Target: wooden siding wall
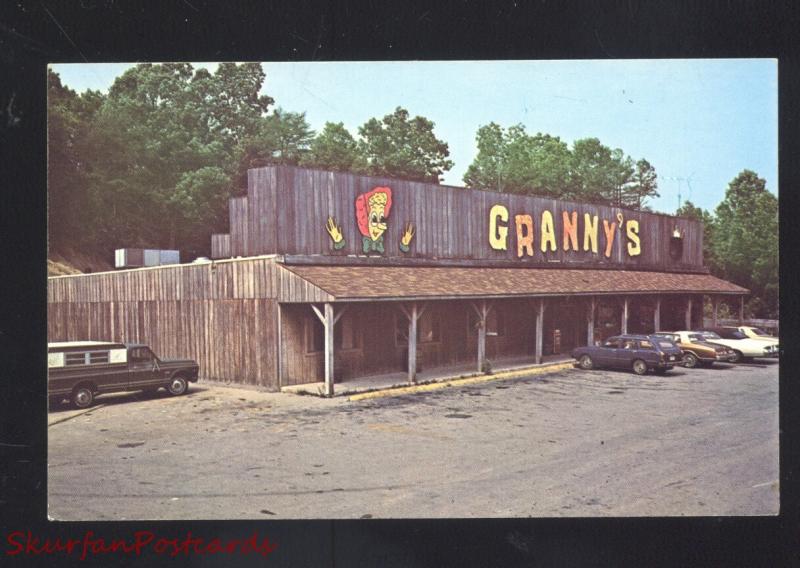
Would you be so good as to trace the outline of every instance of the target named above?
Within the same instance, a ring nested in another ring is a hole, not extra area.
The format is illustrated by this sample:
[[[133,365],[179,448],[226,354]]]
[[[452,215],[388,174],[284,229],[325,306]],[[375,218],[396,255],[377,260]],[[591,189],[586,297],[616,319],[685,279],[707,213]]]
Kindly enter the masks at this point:
[[[406,345],[397,345],[395,339],[395,318],[399,317],[407,325],[405,317],[395,303],[373,303],[369,304],[350,304],[344,317],[354,317],[361,337],[361,350],[337,350],[335,356],[335,379],[343,382],[354,377],[401,371],[406,367]],[[431,343],[418,343],[418,359],[422,369],[475,361],[477,357],[477,334],[468,334],[468,317],[472,309],[467,301],[428,302],[425,317],[433,317],[440,321],[440,341]],[[306,325],[321,325],[308,305],[282,305],[283,385],[324,381],[323,353],[306,353],[305,330]],[[503,310],[506,323],[505,335],[487,337],[487,358],[534,354],[535,334],[533,323],[534,306],[526,300],[503,300],[494,303],[495,309]]]
[[[329,297],[268,258],[255,258],[225,262],[174,266],[53,278],[48,279],[48,341],[104,340],[148,343],[159,356],[187,357],[199,361],[201,378],[258,385],[273,389],[278,389],[277,355],[278,301],[282,291],[297,301],[327,301]]]
[[[211,259],[220,259],[232,257],[230,246],[230,234],[212,234],[211,241]]]
[[[519,264],[551,266],[555,263],[585,266],[623,266],[630,269],[699,270],[703,269],[702,246],[702,224],[692,220],[623,209],[528,196],[512,195],[378,177],[370,177],[285,166],[274,166],[249,171],[248,196],[230,199],[231,255],[279,254],[343,256],[361,254],[361,237],[355,220],[354,201],[358,195],[380,185],[391,187],[393,202],[385,235],[385,258],[430,258],[472,260],[477,265],[484,261],[512,261]],[[600,252],[562,251],[561,211],[578,212],[578,244],[582,249],[584,212],[599,216],[598,241]],[[625,229],[617,230],[611,258],[603,256],[604,240],[603,219],[616,222],[618,215],[639,220],[642,254],[633,258],[627,255]],[[489,210],[495,204],[505,205],[509,212],[508,251],[495,251],[489,245]],[[528,214],[533,216],[536,236],[534,257],[516,258],[515,214]],[[550,210],[554,217],[558,251],[544,254],[538,249],[540,238],[540,215],[543,210]],[[345,235],[346,245],[341,251],[334,251],[324,227],[328,216],[334,216]],[[669,257],[670,236],[676,226],[684,233],[683,255],[679,262]],[[405,222],[413,222],[417,229],[409,254],[399,251],[399,241]]]
[[[299,302],[323,302],[331,300],[330,296],[276,263],[271,258],[250,258],[233,261],[168,266],[156,268],[48,278],[48,303],[77,302],[163,301],[266,298]]]
[[[192,358],[200,364],[200,378],[262,386],[277,391],[277,301],[265,299],[235,299],[226,300],[87,302],[55,303],[48,307],[48,341],[101,340],[146,343],[161,357]]]

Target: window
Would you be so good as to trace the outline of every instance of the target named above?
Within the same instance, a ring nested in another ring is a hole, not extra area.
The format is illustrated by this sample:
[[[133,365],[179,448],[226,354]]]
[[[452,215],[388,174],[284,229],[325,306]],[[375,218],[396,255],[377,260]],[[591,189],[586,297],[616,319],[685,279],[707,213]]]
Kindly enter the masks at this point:
[[[626,349],[636,349],[636,341],[632,340],[625,340],[623,343],[623,348]]]
[[[418,320],[417,325],[417,343],[435,343],[441,341],[440,322],[435,310],[429,307]],[[407,318],[402,315],[397,314],[395,318],[395,341],[397,346],[404,346],[408,345],[408,335],[409,323]]]
[[[432,309],[428,308],[418,320],[418,341],[421,343],[432,343],[440,341],[440,321]]]
[[[65,353],[65,364],[68,366],[86,365],[95,364],[104,364],[109,363],[109,351],[92,351],[90,352],[79,352]]]
[[[503,311],[495,308],[488,313],[486,323],[486,332],[500,336],[504,336],[506,332],[505,317]],[[468,314],[468,333],[472,335],[477,335],[479,319],[477,313],[471,308]]]
[[[154,357],[151,351],[146,347],[137,347],[130,350],[130,361],[132,367],[149,367],[153,365],[154,361]]]
[[[306,316],[305,335],[305,347],[306,353],[314,353],[324,351],[324,327],[316,317]]]
[[[97,352],[92,352],[88,353],[89,359],[89,364],[93,364],[108,363],[109,361],[109,351],[99,351]]]
[[[350,313],[345,313],[336,325],[334,329],[334,345],[336,349],[348,350],[361,349],[361,335],[356,323]]]
[[[603,346],[607,348],[621,348],[621,340],[618,338],[612,338],[607,340],[606,340]]]
[[[640,348],[645,349],[651,349],[653,348],[653,344],[648,340],[642,340],[639,342]]]
[[[66,365],[82,365],[86,364],[86,353],[82,352],[78,353],[66,353],[66,357],[65,361]]]
[[[669,341],[663,340],[659,340],[658,343],[659,347],[663,349],[669,349],[674,347],[673,343]]]

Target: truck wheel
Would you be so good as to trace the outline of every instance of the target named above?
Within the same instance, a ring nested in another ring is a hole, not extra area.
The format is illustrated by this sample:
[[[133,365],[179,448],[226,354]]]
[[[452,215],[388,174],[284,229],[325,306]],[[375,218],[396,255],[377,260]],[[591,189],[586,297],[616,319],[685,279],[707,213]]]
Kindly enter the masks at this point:
[[[78,385],[73,391],[70,399],[74,407],[81,409],[90,407],[92,405],[94,396],[93,392],[90,386],[86,385]]]
[[[171,381],[167,387],[169,393],[174,396],[182,395],[186,392],[188,388],[188,384],[186,379],[182,376],[179,375],[172,378]]]
[[[633,372],[638,375],[642,375],[646,374],[647,370],[647,366],[646,362],[640,359],[633,360],[632,366]]]
[[[591,370],[594,366],[592,358],[588,355],[582,355],[579,360],[579,365],[581,369],[587,370]]]
[[[693,368],[697,366],[698,360],[697,356],[690,352],[686,352],[683,357],[683,363],[685,367],[689,368]]]

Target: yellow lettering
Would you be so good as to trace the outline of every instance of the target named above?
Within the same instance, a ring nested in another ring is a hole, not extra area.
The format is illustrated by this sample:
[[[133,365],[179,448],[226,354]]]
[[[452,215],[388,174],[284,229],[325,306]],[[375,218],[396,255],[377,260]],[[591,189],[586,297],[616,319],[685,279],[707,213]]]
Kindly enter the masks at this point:
[[[490,246],[495,250],[507,250],[507,245],[508,227],[499,222],[507,223],[509,216],[507,208],[499,204],[495,204],[490,211],[490,225],[489,236]]]
[[[590,241],[591,243],[591,251],[597,255],[598,249],[598,215],[590,216],[587,212],[584,215],[584,232],[583,251],[590,251]]]
[[[533,256],[534,233],[533,220],[530,215],[516,215],[515,218],[517,241],[517,257],[523,257],[523,248],[528,256]],[[523,228],[527,229],[523,232]]]
[[[570,250],[570,244],[572,249],[573,250],[578,250],[577,239],[577,211],[572,211],[571,216],[565,211],[562,212],[563,224],[563,249],[566,251]]]
[[[547,252],[548,244],[551,251],[557,251],[557,246],[555,234],[553,217],[550,211],[544,210],[541,217],[541,242],[540,247],[542,252]]]
[[[629,256],[636,256],[641,254],[641,248],[639,234],[639,224],[637,220],[628,220],[626,224],[626,232],[627,236],[630,241],[627,245],[627,249]]]
[[[613,222],[609,225],[607,220],[603,219],[603,224],[606,241],[605,256],[610,258],[617,225],[616,222]]]

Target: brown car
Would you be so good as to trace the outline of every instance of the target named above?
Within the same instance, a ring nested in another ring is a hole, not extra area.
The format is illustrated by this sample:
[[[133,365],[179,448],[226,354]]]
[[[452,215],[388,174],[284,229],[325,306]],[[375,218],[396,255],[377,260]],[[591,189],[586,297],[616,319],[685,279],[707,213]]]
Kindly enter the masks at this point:
[[[733,362],[737,359],[737,355],[731,348],[724,346],[711,343],[704,340],[701,334],[689,331],[672,331],[670,332],[659,332],[653,335],[669,338],[679,346],[683,352],[683,365],[689,368],[693,368],[699,365],[709,367],[715,362]]]

